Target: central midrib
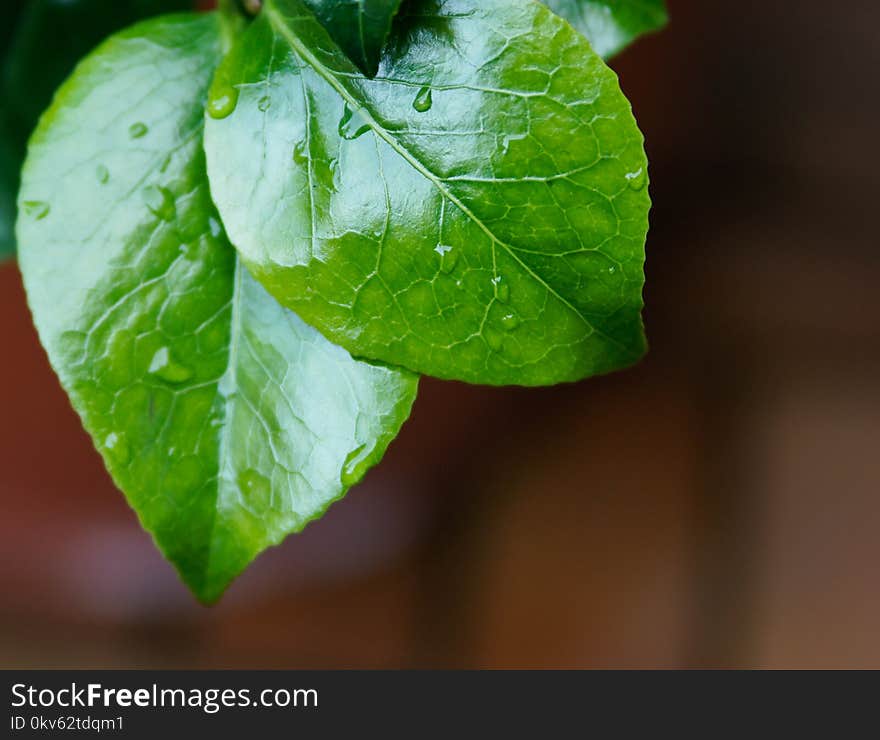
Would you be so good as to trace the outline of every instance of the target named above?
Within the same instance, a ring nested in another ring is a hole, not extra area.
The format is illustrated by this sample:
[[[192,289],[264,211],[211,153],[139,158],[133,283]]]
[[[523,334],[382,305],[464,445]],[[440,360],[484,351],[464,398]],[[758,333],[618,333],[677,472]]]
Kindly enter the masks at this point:
[[[317,74],[329,84],[352,109],[359,112],[373,131],[389,145],[406,161],[435,186],[439,192],[457,207],[476,225],[482,230],[493,243],[499,245],[529,275],[584,323],[590,331],[598,334],[625,351],[630,352],[628,348],[599,329],[569,301],[561,295],[515,253],[512,247],[497,237],[460,199],[447,189],[441,180],[397,141],[391,134],[378,123],[367,108],[360,103],[312,53],[286,24],[285,18],[271,3],[267,3],[263,11],[275,31],[282,36],[298,55],[314,69]]]
[[[223,396],[220,390],[229,377],[228,385],[237,388],[238,355],[240,346],[241,330],[242,272],[244,268],[240,257],[236,254],[231,299],[231,320],[230,338],[227,368],[218,381],[218,392]],[[218,446],[218,461],[216,499],[213,507],[208,540],[208,551],[204,566],[202,587],[206,586],[212,561],[215,541],[214,537],[226,465],[230,454],[232,422],[230,418],[234,395],[224,397],[224,422]]]

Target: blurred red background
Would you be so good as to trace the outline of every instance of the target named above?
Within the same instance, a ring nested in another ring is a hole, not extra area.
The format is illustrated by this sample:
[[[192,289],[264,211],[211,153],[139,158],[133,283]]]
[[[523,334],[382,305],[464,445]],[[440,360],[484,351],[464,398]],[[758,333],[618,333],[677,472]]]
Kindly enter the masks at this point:
[[[614,62],[646,135],[653,166],[654,226],[648,242],[647,324],[653,352],[635,370],[552,390],[490,389],[426,380],[411,420],[383,463],[323,520],[259,559],[214,609],[197,607],[157,552],[110,481],[51,371],[34,335],[15,265],[0,267],[0,330],[6,355],[0,369],[0,663],[4,667],[880,667],[880,302],[876,215],[880,105],[873,73],[880,67],[880,6],[856,0],[837,14],[824,2],[730,4],[669,0],[673,22],[664,33],[644,40]]]

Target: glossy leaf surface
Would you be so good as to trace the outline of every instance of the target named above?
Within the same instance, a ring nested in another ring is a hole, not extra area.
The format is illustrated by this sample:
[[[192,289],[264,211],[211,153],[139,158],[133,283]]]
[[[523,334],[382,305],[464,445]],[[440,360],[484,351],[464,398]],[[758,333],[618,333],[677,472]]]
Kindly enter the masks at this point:
[[[25,143],[39,116],[48,105],[54,92],[80,59],[108,35],[140,19],[171,11],[192,8],[192,0],[31,0],[27,3],[16,0],[3,0],[0,15],[2,66],[0,105],[0,259],[14,252],[15,195],[19,184],[19,173],[25,154]]]
[[[371,76],[376,73],[382,48],[390,32],[393,20],[401,5],[401,0],[305,0],[306,4],[324,25],[332,37],[353,62],[365,73]]]
[[[661,29],[669,20],[664,0],[541,0],[556,13],[567,20],[590,41],[595,51],[605,58],[609,58],[623,49],[641,35]]]
[[[352,353],[431,375],[479,383],[539,385],[570,381],[632,364],[646,347],[641,320],[644,248],[649,202],[643,140],[615,77],[581,36],[544,6],[527,0],[413,0],[404,5],[378,75],[370,80],[358,72],[300,0],[266,0],[263,11],[220,66],[212,88],[206,142],[211,190],[232,240],[255,275],[276,298]]]
[[[34,135],[23,175],[19,223],[20,263],[35,321],[52,363],[115,480],[161,548],[199,598],[211,602],[257,554],[320,515],[380,458],[408,415],[417,381],[411,374],[358,362],[276,303],[243,268],[225,236],[209,196],[202,145],[204,106],[210,77],[220,55],[219,22],[213,15],[171,16],[147,22],[115,36],[88,58],[61,90]]]

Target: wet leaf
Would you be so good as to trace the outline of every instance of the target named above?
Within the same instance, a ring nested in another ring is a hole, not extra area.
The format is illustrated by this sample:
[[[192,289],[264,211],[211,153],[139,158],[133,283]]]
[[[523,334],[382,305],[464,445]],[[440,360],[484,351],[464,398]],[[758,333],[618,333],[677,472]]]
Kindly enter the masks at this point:
[[[76,62],[109,34],[143,18],[167,12],[192,8],[192,0],[32,0],[26,3],[21,0],[3,0],[0,16],[0,57],[2,61],[2,76],[0,80],[0,206],[0,260],[14,253],[15,194],[19,184],[19,173],[25,154],[25,143],[39,116],[48,105],[55,90],[72,70]]]
[[[220,57],[220,26],[214,15],[168,17],[149,21],[111,38],[84,62],[62,88],[34,134],[23,176],[18,228],[20,263],[34,318],[51,361],[116,482],[160,547],[198,597],[211,602],[257,554],[322,514],[381,457],[408,414],[417,388],[414,375],[356,361],[290,312],[280,307],[244,269],[226,238],[208,191],[202,142],[205,98],[211,75]]]
[[[615,77],[581,35],[543,6],[526,0],[413,0],[404,5],[376,78],[359,73],[300,0],[266,0],[262,12],[220,66],[212,87],[206,143],[212,192],[232,240],[255,275],[278,300],[353,354],[435,376],[489,384],[553,384],[613,370],[635,362],[646,349],[641,319],[644,248],[649,207],[647,166],[642,138]]]

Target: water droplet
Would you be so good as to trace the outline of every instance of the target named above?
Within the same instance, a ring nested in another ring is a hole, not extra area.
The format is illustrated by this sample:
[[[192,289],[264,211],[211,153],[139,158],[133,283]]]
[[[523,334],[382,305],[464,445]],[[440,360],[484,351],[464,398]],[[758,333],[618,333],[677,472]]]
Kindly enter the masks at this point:
[[[168,383],[175,384],[183,383],[191,378],[193,374],[191,370],[173,361],[170,351],[168,347],[162,347],[155,354],[147,371],[155,375]]]
[[[608,273],[610,274],[614,274],[616,271],[616,267],[614,266],[610,266],[608,269]]]
[[[307,145],[304,140],[296,143],[293,152],[293,161],[299,165],[304,165],[308,164],[309,159]]]
[[[454,250],[452,246],[438,244],[434,251],[440,255],[440,269],[442,273],[449,274],[453,272],[458,262],[458,250]]]
[[[208,223],[210,232],[212,237],[216,238],[220,237],[223,232],[223,227],[219,220],[213,217],[209,217]]]
[[[418,112],[424,113],[430,110],[433,104],[432,95],[432,89],[428,86],[424,86],[419,90],[417,95],[412,104],[414,109]]]
[[[124,438],[114,432],[108,435],[104,442],[104,446],[107,452],[116,464],[124,464],[128,462],[130,458],[130,449]]]
[[[498,301],[502,303],[508,303],[510,296],[510,289],[508,283],[504,281],[500,275],[491,280],[495,288],[495,296]]]
[[[502,334],[487,326],[483,329],[482,334],[488,346],[493,352],[497,352],[501,350],[503,345],[503,338]]]
[[[341,482],[343,486],[347,488],[353,486],[361,480],[370,464],[373,451],[372,447],[366,444],[358,447],[349,454],[344,462],[341,477]]]
[[[271,106],[271,100],[269,96],[263,96],[258,102],[258,109],[262,112],[266,112]]]
[[[232,86],[222,86],[212,93],[208,102],[207,109],[209,116],[214,119],[221,120],[231,115],[237,106],[239,95],[239,89]]]
[[[38,221],[47,217],[50,212],[50,207],[48,203],[41,201],[26,201],[21,204],[26,215]]]
[[[246,499],[249,505],[260,508],[268,508],[271,498],[271,484],[269,480],[254,469],[249,469],[238,475],[238,483],[240,491]]]
[[[521,323],[519,317],[513,313],[509,313],[502,317],[500,323],[504,330],[508,331],[512,331],[516,329]]]
[[[147,125],[142,122],[136,122],[130,126],[128,131],[129,135],[132,139],[138,139],[143,137],[147,134],[149,130]]]
[[[103,165],[98,165],[96,168],[95,173],[97,181],[101,184],[105,184],[109,181],[110,177],[109,171],[107,167]]]
[[[338,128],[338,132],[341,137],[347,140],[354,140],[370,130],[370,125],[359,111],[355,113],[346,103]]]
[[[148,209],[156,216],[165,221],[172,221],[176,215],[176,209],[174,195],[167,189],[160,186],[149,186],[143,189],[143,195],[144,201]]]
[[[626,173],[625,177],[628,182],[630,188],[635,191],[640,191],[647,185],[647,174],[644,168],[639,168],[637,171]]]

